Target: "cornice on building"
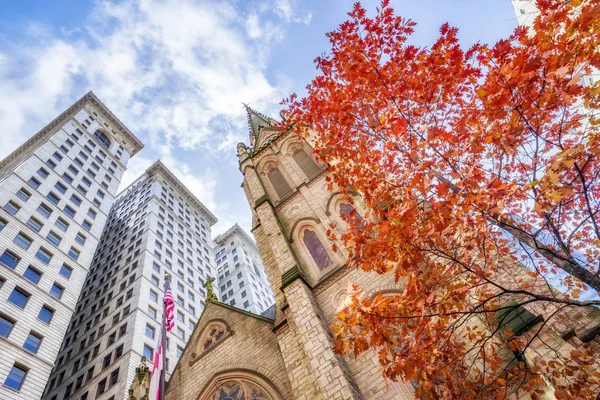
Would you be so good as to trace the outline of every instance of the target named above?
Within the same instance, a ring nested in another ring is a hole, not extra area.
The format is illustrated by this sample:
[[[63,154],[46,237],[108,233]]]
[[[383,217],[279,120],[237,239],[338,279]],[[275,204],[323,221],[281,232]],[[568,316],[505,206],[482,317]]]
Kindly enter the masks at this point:
[[[236,223],[230,228],[226,231],[218,236],[214,239],[214,243],[219,246],[224,245],[228,239],[237,235],[240,236],[255,248],[258,253],[258,249],[253,239]]]
[[[53,134],[56,127],[62,124],[88,103],[96,107],[103,117],[116,127],[125,138],[131,142],[132,148],[131,156],[133,156],[145,146],[97,97],[91,90],[62,113],[2,160],[0,162],[0,176],[4,175],[4,172],[12,165],[19,160],[20,156],[38,148],[47,141],[49,135]]]
[[[150,177],[161,173],[169,182],[183,194],[186,199],[193,203],[207,218],[210,226],[213,226],[218,220],[214,214],[171,172],[160,160],[158,160],[146,170],[145,174]]]
[[[105,118],[112,124],[116,126],[120,129],[120,133],[124,135],[132,144],[132,151],[131,156],[136,154],[145,146],[127,127],[108,107],[104,105],[100,99],[90,90],[82,99],[88,100],[92,104],[99,108]]]

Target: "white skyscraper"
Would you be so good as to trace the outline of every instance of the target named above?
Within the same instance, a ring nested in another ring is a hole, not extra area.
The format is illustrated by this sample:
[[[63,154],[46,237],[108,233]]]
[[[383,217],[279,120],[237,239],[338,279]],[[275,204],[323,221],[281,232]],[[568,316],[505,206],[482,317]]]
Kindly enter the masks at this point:
[[[273,295],[256,244],[236,223],[235,225],[215,239],[215,256],[218,274],[218,284],[221,301],[256,314],[261,314],[276,302]]]
[[[70,398],[81,400],[91,399],[112,400],[125,400],[143,355],[148,360],[147,365],[151,365],[161,327],[163,309],[164,275],[171,275],[171,288],[175,302],[175,325],[167,340],[167,377],[174,368],[204,308],[206,294],[203,285],[207,277],[215,275],[210,230],[217,220],[214,216],[159,160],[146,170],[144,174],[118,195],[111,210],[88,276],[44,395],[44,399],[59,400]]]
[[[37,399],[41,397],[80,294],[113,201],[129,158],[144,146],[93,93],[89,92],[0,163],[0,282],[0,399]]]

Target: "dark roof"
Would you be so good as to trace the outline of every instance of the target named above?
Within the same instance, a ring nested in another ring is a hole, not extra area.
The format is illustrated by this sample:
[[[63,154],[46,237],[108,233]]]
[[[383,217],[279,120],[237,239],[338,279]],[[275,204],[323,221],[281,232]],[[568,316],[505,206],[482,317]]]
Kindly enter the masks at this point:
[[[257,137],[261,128],[268,127],[273,127],[276,121],[259,112],[244,104],[247,114],[248,126],[249,130],[250,138]]]
[[[261,313],[261,316],[273,320],[275,320],[276,314],[276,306],[274,303],[273,305]]]
[[[207,300],[207,306],[209,302],[210,303],[245,315],[254,318],[265,321],[266,322],[273,323],[274,317],[273,318],[263,315],[264,313],[259,315],[249,311],[221,302],[222,301]],[[201,314],[200,320],[203,318]],[[203,312],[203,314],[205,309],[206,311],[206,306]],[[266,313],[269,310],[265,310]]]

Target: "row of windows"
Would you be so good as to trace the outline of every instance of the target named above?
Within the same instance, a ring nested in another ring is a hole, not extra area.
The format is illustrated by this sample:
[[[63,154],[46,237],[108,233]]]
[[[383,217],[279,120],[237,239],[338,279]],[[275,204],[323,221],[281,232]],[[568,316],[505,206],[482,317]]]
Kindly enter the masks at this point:
[[[31,294],[24,289],[17,286],[13,289],[11,293],[8,297],[8,302],[22,309],[24,309],[28,302],[31,296]],[[46,324],[50,324],[51,321],[54,314],[55,310],[49,306],[43,305],[38,313],[38,319]],[[61,289],[58,285],[57,289],[52,292],[53,296],[58,296],[62,294]],[[5,279],[0,277],[0,290],[4,285]],[[4,317],[9,319],[9,317]]]
[[[86,316],[91,298],[87,298],[83,303],[80,299],[76,312],[72,320],[69,332],[74,330],[88,318],[90,318],[86,325],[86,332],[92,327],[92,317],[94,327],[109,314],[109,307],[105,308],[101,315],[100,310],[104,304],[109,302],[113,297],[113,291],[107,293],[108,289],[116,286],[117,276],[110,282],[107,281],[103,288],[100,288],[95,292],[94,303],[89,310],[91,312]],[[136,275],[134,271],[127,280],[125,276],[129,269],[128,267],[123,272],[123,279],[117,293],[122,293],[135,281]],[[120,307],[124,302],[133,296],[133,289],[129,289],[126,295],[121,296],[117,301],[116,308]],[[102,276],[100,284],[104,282],[104,278]],[[129,312],[124,312],[123,318]],[[101,294],[106,295],[100,299]],[[98,315],[94,315],[97,309]],[[68,344],[69,338],[66,339]],[[134,266],[137,265],[137,261]]]
[[[45,196],[48,200],[57,206],[60,202],[62,200],[60,196],[51,191]],[[68,200],[77,207],[82,205],[82,200],[80,197],[73,193]],[[59,181],[57,181],[53,187],[61,194],[66,194],[67,188],[64,184]],[[16,195],[26,202],[31,195],[26,189],[22,188]],[[34,188],[38,189],[41,183],[37,178],[32,177],[28,180],[28,184]],[[75,210],[70,206],[66,204],[64,211],[73,218],[75,214]],[[43,167],[38,170],[38,175],[45,179],[50,175]],[[97,212],[94,208],[90,207],[86,213],[93,219],[97,217]],[[65,172],[62,176],[63,180],[73,185],[73,178]],[[83,194],[88,192],[79,185],[78,187],[78,191]],[[17,211],[7,210],[14,215]],[[101,205],[99,200],[96,202],[98,207]]]
[[[154,275],[151,275],[150,280],[156,287],[160,288],[160,282],[159,278]],[[185,309],[185,301],[183,297],[178,294],[175,299],[180,306]],[[158,293],[150,289],[150,297],[153,301],[158,302]],[[192,315],[196,315],[196,309],[194,305],[188,303],[187,309]],[[195,302],[195,294],[188,290],[188,298],[190,302]],[[180,283],[177,290],[185,294],[184,288]],[[200,303],[202,308],[204,306],[204,302],[202,300]]]
[[[19,232],[12,241],[25,250],[29,249],[33,242],[32,238],[23,232]],[[45,239],[54,246],[58,247],[63,238],[53,231],[49,231]],[[52,257],[46,250],[40,249],[36,255],[39,258],[47,265]],[[68,252],[68,256],[77,261],[80,254],[80,250],[72,246]],[[84,235],[78,234],[76,237],[76,241],[81,244],[84,244],[86,239]]]
[[[181,340],[185,341],[185,331],[180,327],[176,327],[176,336]],[[158,303],[159,301],[158,297],[158,293],[153,290],[149,290],[149,297],[153,302]],[[156,308],[149,306],[148,311],[148,315],[155,319],[156,319]],[[184,314],[178,311],[177,316],[178,321],[185,323],[185,318]],[[176,302],[185,310],[184,300],[178,295]],[[192,315],[196,315],[195,312],[195,308],[192,306],[188,306],[188,310]],[[192,330],[196,323],[190,319],[188,324],[190,329]]]
[[[113,273],[116,274],[119,270],[119,264],[123,256],[123,247],[120,249],[112,249],[113,255],[104,260],[99,256],[97,252],[94,258],[94,264],[91,268],[85,283],[84,290],[81,298],[83,299],[90,295],[94,292],[96,286],[101,286],[105,280],[108,281]],[[137,260],[130,265],[131,261],[140,254],[140,248],[136,249],[134,254],[130,254],[137,247],[141,244],[141,237],[144,233],[139,226],[137,234],[140,239],[136,242],[135,246],[131,245],[128,251],[129,256],[127,256],[122,273],[124,279],[131,267],[132,272],[138,265]],[[131,243],[137,238],[135,229],[131,234]],[[101,243],[105,243],[106,239],[106,235],[102,235]],[[90,299],[86,298],[84,304],[86,308]],[[104,288],[104,293],[108,288],[108,282]],[[113,280],[112,287],[116,282],[116,276]],[[96,292],[96,300],[99,296],[98,292]],[[130,277],[130,282],[134,281]],[[122,286],[121,290],[125,289]],[[117,254],[116,258],[113,256]],[[121,239],[117,242],[120,243]]]
[[[189,227],[191,224],[189,206],[180,196],[178,196],[179,200],[178,204],[178,211],[182,219],[186,219],[185,220]],[[174,196],[168,185],[162,183],[161,192],[161,196],[166,203],[170,206],[173,207],[174,205]],[[198,212],[194,210],[195,218],[194,216],[195,228],[197,234],[206,237],[206,228],[204,224],[198,219]],[[171,212],[173,210],[171,207]],[[183,205],[185,202],[185,206]]]
[[[36,210],[38,214],[47,219],[53,215],[54,210],[42,201]],[[5,204],[4,209],[12,215],[16,215],[22,207],[12,199]],[[61,198],[52,191],[45,195],[47,199],[57,207]],[[65,214],[72,218],[76,217],[76,211],[71,205],[67,204],[62,209]],[[23,188],[17,192],[17,196],[26,202],[31,197],[30,193]],[[34,218],[32,222],[28,224],[34,231],[39,231],[43,225],[38,219]],[[58,217],[56,224],[61,230],[66,231],[69,225],[63,218]],[[73,194],[70,198],[71,203],[77,207],[82,204],[82,200],[77,196]],[[97,211],[90,207],[87,211],[87,216],[94,220],[97,216]],[[82,227],[88,231],[92,229],[92,224],[89,220],[85,219],[82,223]],[[35,188],[39,188],[40,181],[33,177],[27,182]],[[63,186],[58,180],[54,186],[62,191]]]
[[[14,270],[21,259],[9,250],[6,250],[0,257],[0,263],[9,268]],[[39,269],[29,265],[23,273],[23,277],[24,277],[31,282],[37,285],[39,282],[43,274]],[[49,294],[58,299],[61,299],[65,289],[63,286],[55,282],[51,288]],[[69,279],[72,273],[73,269],[64,263],[59,270],[60,275],[68,279]],[[40,260],[45,259],[46,255],[41,248],[36,255]],[[30,295],[22,289],[19,289],[20,293],[25,293],[24,295],[28,301]],[[22,304],[15,304],[24,309],[27,301]]]
[[[24,310],[26,306],[31,297],[31,294],[23,288],[17,286],[13,290],[9,296],[7,301]],[[60,300],[64,292],[64,288],[56,283],[55,282],[50,290],[50,295]],[[31,280],[39,279],[39,274],[31,269],[28,274],[24,276]],[[38,316],[41,320],[49,324],[49,318],[47,322],[43,319]],[[44,312],[43,318],[47,318],[47,316]],[[44,306],[40,312],[41,314],[44,310]]]
[[[172,230],[166,229],[166,233],[169,239],[173,240],[173,233],[175,220],[172,214],[167,212],[162,206],[159,206],[159,212],[158,214],[160,221],[157,225],[160,230],[164,230],[164,222]],[[192,243],[193,236],[190,230],[186,229],[181,223],[177,222],[178,233],[178,244],[184,251],[185,247],[183,242],[185,234],[185,240],[189,246],[188,251],[194,250]],[[197,248],[195,250],[204,257],[207,263],[211,262],[208,257],[210,253],[208,248],[197,240],[196,241]],[[201,239],[206,243],[206,235]],[[162,232],[160,237],[162,238]]]
[[[97,155],[93,155],[93,149],[97,145],[88,138],[87,144],[83,145],[82,147],[85,151],[79,151],[78,156],[72,155],[73,160],[81,169],[90,158],[84,153],[86,152],[96,160],[102,166],[106,158],[106,154],[100,150]],[[105,181],[100,184],[104,189],[108,189],[108,185],[112,180],[112,176],[115,175],[116,164],[112,160],[104,177]],[[101,168],[92,160],[89,167],[85,173],[100,183],[101,179],[97,178],[97,174]],[[53,169],[57,166],[56,162],[61,162],[64,158],[56,151],[52,156],[52,158],[46,161],[46,165]],[[66,139],[63,145],[58,146],[60,151],[67,155],[70,150],[66,147],[73,149],[74,144],[70,139]],[[71,164],[68,168],[69,171],[75,175],[79,175],[79,170]],[[92,183],[86,176],[82,177],[82,181],[86,186],[90,187]],[[75,133],[70,135],[78,142],[80,137]],[[82,132],[78,129],[75,130],[79,135],[84,136]]]
[[[100,343],[94,347],[93,351],[88,351],[79,359],[73,362],[71,369],[53,373],[52,377],[47,388],[46,393],[50,393],[56,385],[57,387],[62,383],[65,378],[65,374],[69,374],[68,378],[74,376],[82,369],[87,369],[86,378],[88,382],[93,378],[95,367],[93,364],[90,368],[85,367],[95,360],[100,351]],[[105,370],[122,356],[124,351],[124,344],[120,344],[102,359],[101,367],[101,371]],[[127,332],[127,324],[124,324],[107,337],[106,350],[117,342],[117,333],[120,340]],[[77,390],[80,388],[83,381],[84,374],[82,374],[66,387],[65,393],[62,398],[66,398],[70,394],[72,389]],[[83,339],[80,344],[79,349],[75,354],[80,354],[84,352],[86,347],[90,346],[94,343],[95,335],[94,331],[90,336]],[[65,355],[61,355],[57,363],[57,368],[70,360],[73,350],[72,348]],[[104,332],[104,325],[102,325],[98,331],[97,339],[101,338]],[[103,385],[99,385],[99,394],[104,392],[100,390]],[[100,383],[106,383],[104,378]],[[118,372],[116,378],[118,381]],[[111,387],[115,382],[110,384]]]
[[[88,139],[86,143],[82,146],[84,150],[92,156],[99,164],[104,166],[105,161],[109,161],[106,167],[113,176],[118,168],[116,163],[108,158],[106,153],[101,149],[97,149],[97,155],[93,154],[97,146],[92,140]],[[110,143],[110,139],[99,129],[97,129],[92,136],[106,148],[106,143]],[[74,133],[70,135],[77,141],[79,141],[77,134],[85,138],[85,136],[79,128],[76,128]],[[124,150],[122,146],[120,145],[115,158],[120,159]],[[84,122],[82,126],[87,129],[89,125]],[[87,160],[87,156],[83,158]]]
[[[42,341],[43,337],[39,334],[33,331],[30,331],[22,347],[27,350],[33,353],[37,353]],[[13,328],[16,324],[16,321],[7,316],[0,314],[0,337],[9,338]]]

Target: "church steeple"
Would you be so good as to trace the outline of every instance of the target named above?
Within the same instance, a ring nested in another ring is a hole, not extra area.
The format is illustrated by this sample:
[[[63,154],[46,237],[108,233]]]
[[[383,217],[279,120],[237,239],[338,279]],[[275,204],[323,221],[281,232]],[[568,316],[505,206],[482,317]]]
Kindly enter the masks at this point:
[[[277,122],[274,119],[270,118],[263,114],[251,108],[251,107],[244,103],[245,108],[247,113],[248,126],[250,138],[251,145],[253,145],[255,141],[259,134],[261,128],[267,128],[265,127],[273,128]]]

